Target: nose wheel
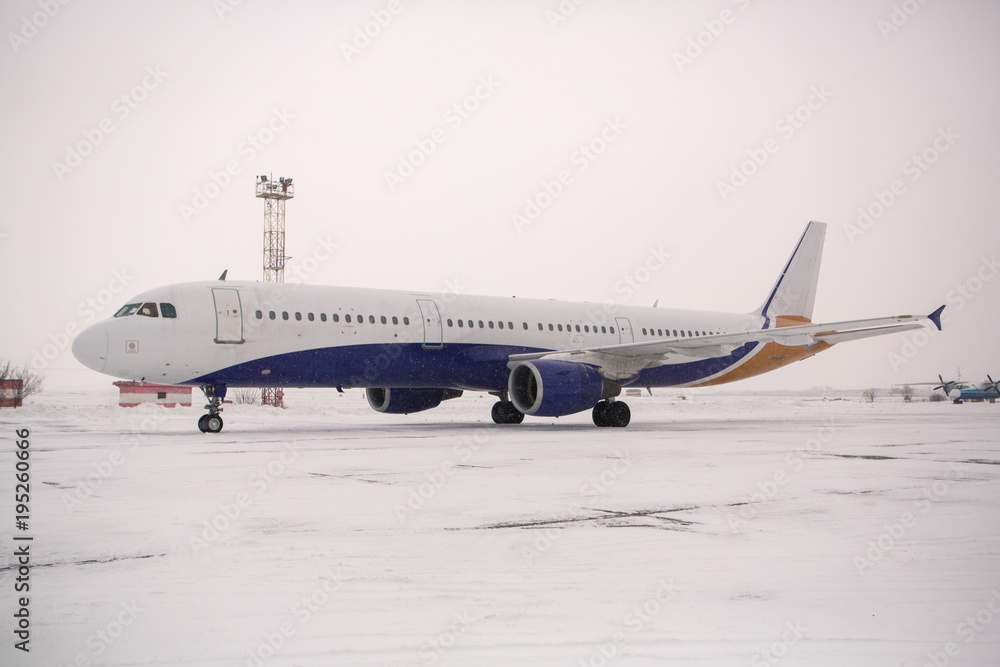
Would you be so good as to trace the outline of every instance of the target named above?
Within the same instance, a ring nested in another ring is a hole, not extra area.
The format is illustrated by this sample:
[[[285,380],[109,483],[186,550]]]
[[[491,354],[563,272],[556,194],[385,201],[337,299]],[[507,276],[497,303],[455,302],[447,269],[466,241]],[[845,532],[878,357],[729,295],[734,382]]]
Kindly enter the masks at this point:
[[[201,388],[206,397],[209,402],[205,406],[209,413],[200,417],[198,421],[198,427],[201,432],[206,433],[217,433],[221,431],[224,424],[223,420],[219,414],[222,410],[221,404],[226,392],[226,387],[203,386]]]

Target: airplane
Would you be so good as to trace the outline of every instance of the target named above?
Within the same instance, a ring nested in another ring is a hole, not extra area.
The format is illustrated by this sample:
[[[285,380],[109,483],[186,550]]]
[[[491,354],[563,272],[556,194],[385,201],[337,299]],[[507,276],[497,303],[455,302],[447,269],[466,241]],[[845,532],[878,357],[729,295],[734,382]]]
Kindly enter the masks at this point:
[[[991,376],[987,373],[987,380],[977,387],[964,382],[956,381],[944,381],[943,377],[939,374],[940,383],[933,387],[933,390],[942,389],[947,397],[951,397],[952,391],[957,389],[959,393],[952,401],[956,404],[960,404],[966,401],[994,401],[1000,397],[1000,388],[997,381],[993,381]],[[918,385],[936,384],[933,382],[911,383]]]
[[[364,388],[369,406],[384,414],[407,414],[430,409],[467,391],[484,391],[498,397],[490,415],[496,424],[520,424],[526,416],[557,417],[589,410],[598,427],[626,427],[632,418],[629,406],[618,399],[623,387],[691,387],[716,385],[757,375],[815,355],[838,343],[924,327],[928,320],[940,330],[943,305],[928,316],[905,315],[816,324],[811,321],[827,224],[810,221],[762,305],[747,314],[451,294],[281,283],[218,280],[167,285],[134,296],[109,319],[91,325],[75,338],[71,351],[82,364],[101,373],[130,380],[201,387],[209,403],[197,426],[205,433],[222,431],[222,400],[230,387],[295,387]]]

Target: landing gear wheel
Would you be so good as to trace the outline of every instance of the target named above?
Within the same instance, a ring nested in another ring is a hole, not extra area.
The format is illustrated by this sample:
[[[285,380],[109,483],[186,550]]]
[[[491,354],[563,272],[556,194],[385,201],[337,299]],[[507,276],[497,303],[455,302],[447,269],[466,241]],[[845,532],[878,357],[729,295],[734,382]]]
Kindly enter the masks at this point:
[[[219,414],[222,410],[222,400],[226,393],[226,386],[218,387],[208,385],[200,387],[209,403],[204,406],[210,412],[198,419],[198,426],[201,431],[207,433],[217,433],[221,431],[223,426],[223,420]]]
[[[594,424],[599,427],[607,427],[611,425],[607,417],[608,410],[607,409],[609,404],[605,401],[600,401],[594,407],[592,413]]]
[[[205,415],[205,431],[209,433],[217,433],[221,431],[223,427],[223,421],[220,415],[216,414]]]
[[[626,427],[630,421],[630,410],[627,404],[619,401],[610,404],[609,414],[612,427]]]
[[[524,418],[524,414],[517,410],[511,401],[499,401],[492,406],[491,414],[493,421],[497,424],[520,424]]]
[[[630,421],[630,410],[627,404],[619,401],[610,402],[606,401],[600,401],[594,407],[592,413],[593,420],[596,426],[601,427],[624,427],[628,425]]]

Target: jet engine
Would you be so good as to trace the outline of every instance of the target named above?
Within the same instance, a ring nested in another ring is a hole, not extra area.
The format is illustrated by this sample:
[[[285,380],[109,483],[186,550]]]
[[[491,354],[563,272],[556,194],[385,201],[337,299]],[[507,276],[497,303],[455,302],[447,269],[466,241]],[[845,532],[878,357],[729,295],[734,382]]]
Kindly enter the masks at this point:
[[[460,390],[440,388],[368,388],[365,393],[369,404],[375,411],[391,414],[406,414],[418,412],[437,407],[441,401],[459,397],[464,393]]]
[[[620,384],[603,379],[594,366],[573,362],[541,359],[520,362],[511,371],[508,382],[508,393],[511,401],[518,410],[526,415],[543,416],[562,416],[593,408],[600,400],[620,393]]]

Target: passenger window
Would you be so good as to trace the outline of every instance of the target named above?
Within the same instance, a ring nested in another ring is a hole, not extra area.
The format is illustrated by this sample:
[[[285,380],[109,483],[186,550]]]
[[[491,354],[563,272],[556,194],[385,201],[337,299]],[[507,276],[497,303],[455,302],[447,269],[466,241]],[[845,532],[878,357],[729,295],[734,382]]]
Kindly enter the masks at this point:
[[[356,315],[356,323],[364,323],[364,316],[362,315]]]
[[[286,311],[282,311],[282,318],[287,321],[289,318],[288,312]]]
[[[658,329],[657,331],[659,336],[663,337],[663,331],[662,329]]]
[[[398,325],[398,320],[397,316],[393,316],[391,322],[392,320],[392,324],[397,325]]]
[[[563,327],[562,324],[557,324],[557,327],[558,331],[562,332],[563,331]]]
[[[381,324],[385,325],[386,323],[387,325],[387,319],[385,316],[381,316],[380,319]]]
[[[295,312],[295,318],[297,321],[301,321],[302,317],[300,312]]]
[[[458,326],[459,328],[463,328],[464,326],[464,321],[459,319],[458,322]]]
[[[351,315],[349,314],[345,314],[345,322],[348,323],[352,322]]]
[[[549,323],[548,326],[549,331],[553,331],[554,329],[553,324]]]
[[[176,310],[173,304],[167,303],[160,303],[160,310],[162,318],[177,318]]]
[[[580,325],[575,325],[575,328],[576,332],[581,332],[581,329]]]
[[[314,314],[310,312],[307,316],[308,321],[314,321]]]
[[[478,323],[479,328],[484,328],[484,322],[481,320],[479,320]]]
[[[256,310],[255,315],[257,319],[261,319],[263,318],[263,314],[262,311],[258,310]]]
[[[374,324],[375,322],[375,317],[371,315],[369,317],[369,323]]]
[[[468,320],[468,327],[470,328],[474,328],[474,323],[472,320]]]
[[[404,325],[409,325],[410,323],[409,318],[404,316],[403,321]]]
[[[509,329],[513,329],[513,323],[509,321],[508,322],[508,327]],[[526,325],[525,323],[525,328],[527,328]]]
[[[327,316],[325,313],[321,313],[320,315],[320,319],[322,322],[326,322],[327,320]]]
[[[645,335],[647,335],[647,329],[645,328],[642,329],[642,334]]]
[[[606,328],[605,326],[601,326],[601,333],[608,333],[606,332]]]
[[[538,325],[538,330],[542,331],[544,329],[543,324],[539,322]]]
[[[488,327],[491,329],[495,328],[494,327],[494,325],[493,321],[489,321],[488,323]]]
[[[114,317],[122,317],[132,315],[136,313],[141,305],[142,304],[136,303],[126,305],[119,309],[119,311],[115,313]]]
[[[453,327],[453,320],[449,318],[448,320],[447,318],[447,325],[449,328]]]
[[[269,319],[274,320],[276,317],[276,313],[273,311],[269,311]]]
[[[609,327],[609,333],[614,334],[615,332],[614,327]]]
[[[150,317],[158,317],[158,311],[157,307],[155,303],[145,303],[139,308],[138,313],[140,315]]]
[[[335,313],[333,313],[331,317],[333,322],[339,322],[339,314]]]
[[[503,321],[498,321],[498,325],[500,329],[504,329],[504,325]]]

